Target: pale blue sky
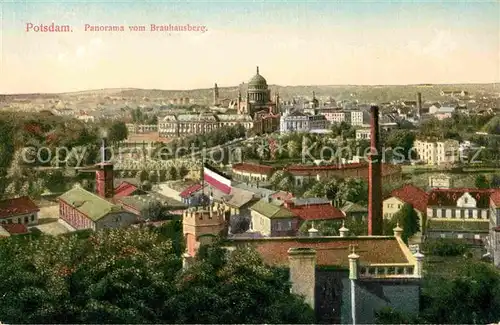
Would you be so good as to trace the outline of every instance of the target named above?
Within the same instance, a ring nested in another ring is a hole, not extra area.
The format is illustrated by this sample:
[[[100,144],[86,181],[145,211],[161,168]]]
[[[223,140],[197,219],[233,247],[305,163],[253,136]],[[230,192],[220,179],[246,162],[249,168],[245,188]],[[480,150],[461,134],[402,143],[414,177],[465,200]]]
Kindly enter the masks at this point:
[[[172,89],[209,88],[216,82],[222,86],[232,86],[248,80],[254,73],[256,64],[270,84],[290,85],[309,84],[383,84],[500,82],[500,2],[474,1],[333,1],[218,1],[196,1],[179,3],[175,1],[16,1],[1,3],[0,80],[0,93],[33,92],[55,92],[102,88],[126,87]],[[84,32],[84,25],[130,25],[151,23],[206,25],[207,33],[121,32]],[[52,24],[73,26],[73,33],[26,33],[26,24]]]

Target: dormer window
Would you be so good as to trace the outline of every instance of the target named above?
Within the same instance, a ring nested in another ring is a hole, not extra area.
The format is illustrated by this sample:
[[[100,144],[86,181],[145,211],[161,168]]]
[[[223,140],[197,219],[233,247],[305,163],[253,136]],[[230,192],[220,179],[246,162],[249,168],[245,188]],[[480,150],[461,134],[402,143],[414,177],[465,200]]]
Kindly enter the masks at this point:
[[[468,198],[466,198],[468,197],[464,198],[464,204],[468,204]]]

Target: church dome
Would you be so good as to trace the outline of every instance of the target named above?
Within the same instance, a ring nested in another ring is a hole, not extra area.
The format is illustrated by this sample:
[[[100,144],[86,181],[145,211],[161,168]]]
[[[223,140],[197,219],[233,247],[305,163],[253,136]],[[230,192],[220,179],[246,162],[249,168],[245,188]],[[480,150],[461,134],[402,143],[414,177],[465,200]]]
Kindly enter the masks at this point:
[[[257,86],[261,86],[259,87],[266,86],[267,88],[267,82],[265,78],[259,74],[259,69],[257,66],[257,71],[255,76],[249,81],[249,85],[250,87]]]

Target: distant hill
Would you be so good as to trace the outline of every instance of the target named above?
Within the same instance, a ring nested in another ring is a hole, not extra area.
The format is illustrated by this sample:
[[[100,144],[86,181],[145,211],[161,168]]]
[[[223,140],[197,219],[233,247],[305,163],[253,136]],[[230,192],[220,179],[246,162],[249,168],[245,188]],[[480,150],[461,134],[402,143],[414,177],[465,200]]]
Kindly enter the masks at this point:
[[[431,100],[440,99],[440,90],[465,90],[472,94],[500,94],[500,83],[492,84],[445,84],[433,85],[429,84],[413,85],[376,85],[372,86],[358,85],[328,85],[324,86],[316,85],[287,86],[273,85],[269,86],[273,94],[278,91],[282,99],[290,99],[298,96],[311,97],[313,90],[318,98],[332,96],[335,100],[349,99],[363,101],[383,102],[400,99],[414,100],[417,92],[421,92],[423,100]],[[185,90],[135,89],[134,88],[118,88],[114,89],[102,89],[54,94],[18,94],[0,95],[0,102],[40,99],[68,99],[81,97],[96,98],[103,98],[108,97],[140,100],[144,98],[157,99],[191,98],[200,103],[204,102],[211,103],[212,99],[212,88]],[[247,85],[243,84],[239,86],[219,88],[220,99],[226,98],[235,99],[240,89],[244,98]]]

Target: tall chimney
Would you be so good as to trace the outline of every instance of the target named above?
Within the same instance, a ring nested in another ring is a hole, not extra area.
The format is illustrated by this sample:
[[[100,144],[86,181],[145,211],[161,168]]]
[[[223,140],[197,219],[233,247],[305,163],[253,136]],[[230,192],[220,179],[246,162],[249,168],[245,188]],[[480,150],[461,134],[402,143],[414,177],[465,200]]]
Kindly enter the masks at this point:
[[[422,103],[422,96],[420,92],[418,92],[417,95],[417,114],[420,118],[421,117]]]
[[[112,154],[110,150],[107,146],[107,138],[103,137],[101,145],[100,155],[101,157],[101,163],[98,164],[96,172],[96,191],[98,195],[104,198],[112,198],[114,195],[114,182],[112,158]]]
[[[316,252],[314,249],[306,248],[291,248],[288,250],[290,274],[290,281],[292,285],[291,291],[293,294],[300,295],[305,297],[305,302],[310,305],[314,310],[315,306],[315,287],[316,281],[315,277],[316,267]]]
[[[379,110],[378,106],[371,106],[371,152],[369,156],[369,202],[368,207],[369,211],[368,220],[368,235],[382,235],[382,199],[381,162],[379,132]]]

